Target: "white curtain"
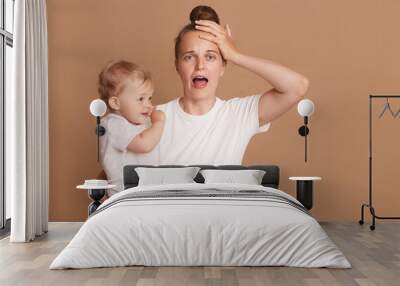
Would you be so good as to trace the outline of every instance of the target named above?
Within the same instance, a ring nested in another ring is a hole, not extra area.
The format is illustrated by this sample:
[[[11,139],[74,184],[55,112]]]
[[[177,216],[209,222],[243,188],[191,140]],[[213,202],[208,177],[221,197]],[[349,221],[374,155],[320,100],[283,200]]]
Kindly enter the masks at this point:
[[[46,0],[19,0],[15,3],[14,34],[14,66],[13,81],[14,92],[10,98],[6,98],[7,103],[6,118],[6,186],[11,189],[11,229],[10,242],[28,242],[48,231],[48,190],[49,186],[48,165],[48,81],[47,21]]]

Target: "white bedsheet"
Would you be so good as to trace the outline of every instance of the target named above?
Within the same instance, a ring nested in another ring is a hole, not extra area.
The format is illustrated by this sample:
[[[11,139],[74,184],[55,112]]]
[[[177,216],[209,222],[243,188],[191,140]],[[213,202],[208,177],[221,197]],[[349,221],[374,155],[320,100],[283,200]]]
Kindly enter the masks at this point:
[[[315,219],[303,212],[289,205],[255,198],[171,198],[158,198],[128,201],[112,204],[113,202],[134,192],[161,190],[202,190],[206,188],[217,188],[223,190],[231,190],[255,189],[282,195],[297,202],[293,197],[276,189],[251,185],[203,184],[181,184],[175,185],[134,187],[112,196],[99,207],[104,209],[87,220],[72,240],[50,265],[50,269],[103,267],[134,265],[159,266],[216,265],[223,266],[281,266],[351,268],[350,264],[341,252],[330,239]]]

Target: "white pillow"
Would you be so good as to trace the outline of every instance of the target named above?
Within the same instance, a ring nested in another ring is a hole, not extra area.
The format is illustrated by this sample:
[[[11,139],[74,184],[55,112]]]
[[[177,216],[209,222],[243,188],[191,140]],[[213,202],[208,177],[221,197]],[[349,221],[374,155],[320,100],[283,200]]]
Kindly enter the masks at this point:
[[[206,183],[233,183],[242,184],[261,185],[263,177],[266,172],[262,170],[254,170],[250,169],[244,170],[225,170],[211,169],[201,170],[200,172],[204,178]]]
[[[186,183],[196,183],[193,179],[195,178],[200,169],[199,167],[181,167],[173,168],[175,167],[167,168],[157,168],[136,167],[135,170],[139,177],[138,186],[151,185],[179,184]]]

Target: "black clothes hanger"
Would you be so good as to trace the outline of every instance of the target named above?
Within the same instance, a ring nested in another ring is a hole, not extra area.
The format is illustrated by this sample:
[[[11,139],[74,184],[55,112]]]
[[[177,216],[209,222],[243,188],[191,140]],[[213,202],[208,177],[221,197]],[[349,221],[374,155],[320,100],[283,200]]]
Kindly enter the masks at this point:
[[[373,110],[372,105],[373,107],[373,99],[381,99],[386,98],[386,103],[383,111],[380,116],[381,117],[388,108],[392,114],[395,118],[399,113],[400,115],[400,110],[395,113],[391,110],[388,99],[389,97],[392,98],[400,99],[400,95],[369,95],[369,179],[368,177],[369,186],[368,190],[369,192],[368,199],[368,203],[363,203],[361,207],[361,218],[359,222],[360,226],[364,224],[364,209],[367,208],[370,210],[372,220],[372,224],[370,226],[370,230],[375,230],[375,219],[394,220],[400,220],[400,216],[394,217],[396,216],[380,216],[377,214],[373,205],[373,195],[372,197],[373,189],[373,185],[372,181],[373,177],[373,153],[374,155],[373,148],[373,126],[372,122],[373,122],[372,118]]]
[[[389,110],[393,118],[396,118],[400,113],[400,108],[396,113],[391,109],[390,105],[389,100],[390,99],[386,98],[386,102],[384,106],[384,108],[380,115],[379,116],[380,119],[384,114],[387,111],[385,110]]]

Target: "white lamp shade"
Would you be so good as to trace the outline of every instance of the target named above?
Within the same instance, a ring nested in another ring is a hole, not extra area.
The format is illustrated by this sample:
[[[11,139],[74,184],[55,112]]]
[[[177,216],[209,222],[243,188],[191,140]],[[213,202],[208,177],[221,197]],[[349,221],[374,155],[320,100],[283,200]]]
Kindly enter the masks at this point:
[[[312,101],[308,99],[304,99],[300,101],[297,106],[298,112],[301,116],[305,117],[306,116],[310,116],[314,111],[314,105]]]
[[[107,108],[106,104],[103,100],[99,99],[94,99],[90,104],[90,111],[93,116],[103,116],[106,112]]]

